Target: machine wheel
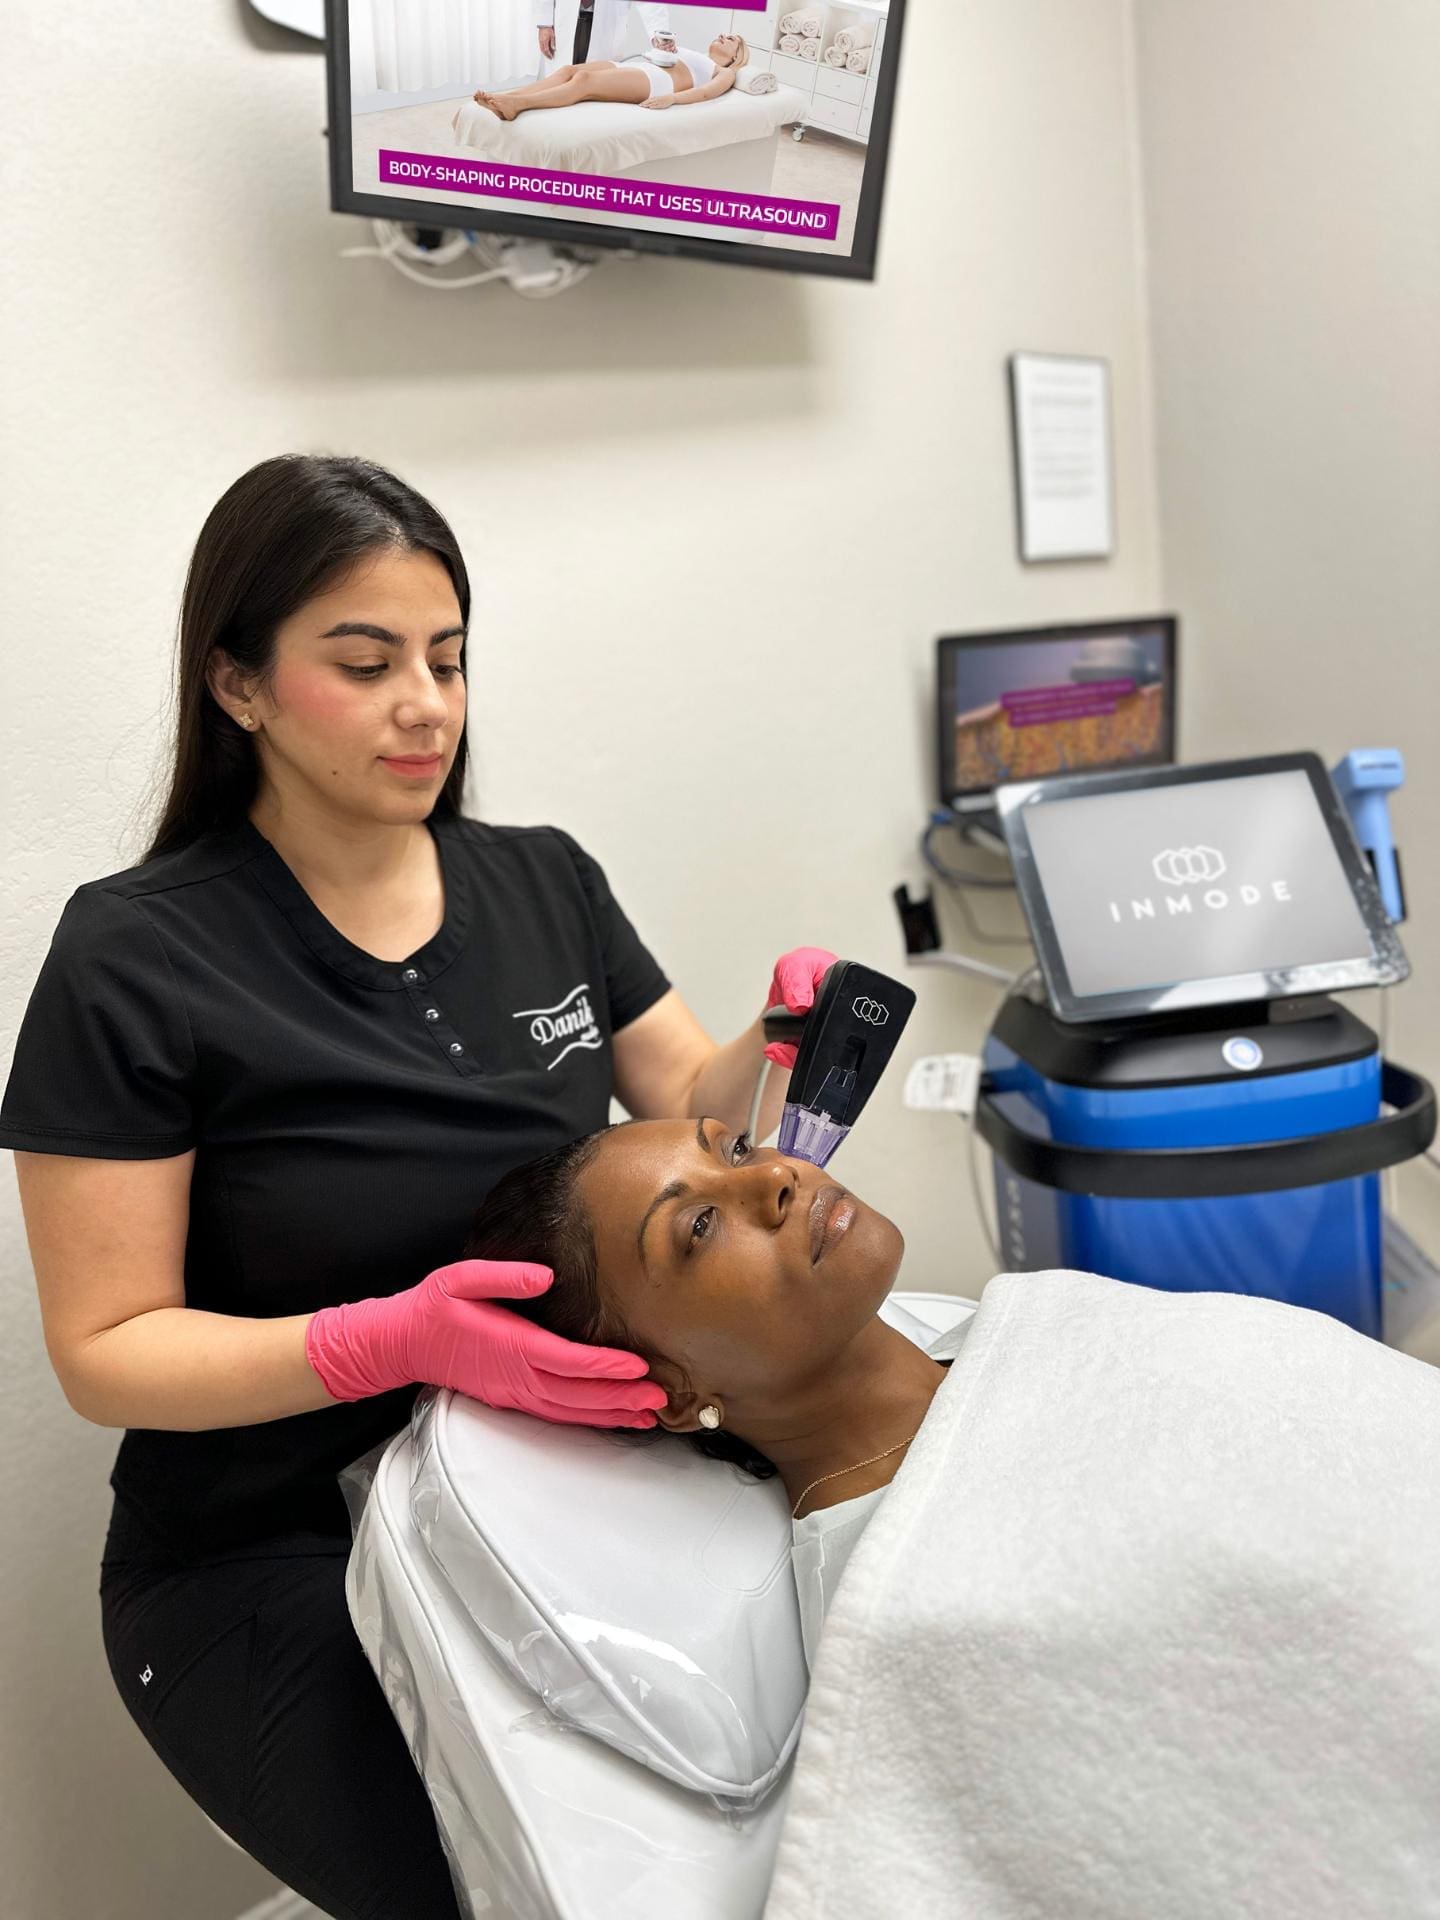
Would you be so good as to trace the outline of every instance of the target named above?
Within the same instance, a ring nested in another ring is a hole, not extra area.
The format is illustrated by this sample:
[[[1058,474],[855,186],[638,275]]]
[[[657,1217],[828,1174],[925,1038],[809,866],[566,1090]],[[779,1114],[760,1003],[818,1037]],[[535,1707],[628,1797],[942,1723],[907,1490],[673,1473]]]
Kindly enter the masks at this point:
[[[792,130],[792,136],[795,142],[799,143],[804,139],[805,129],[802,124],[797,123]]]

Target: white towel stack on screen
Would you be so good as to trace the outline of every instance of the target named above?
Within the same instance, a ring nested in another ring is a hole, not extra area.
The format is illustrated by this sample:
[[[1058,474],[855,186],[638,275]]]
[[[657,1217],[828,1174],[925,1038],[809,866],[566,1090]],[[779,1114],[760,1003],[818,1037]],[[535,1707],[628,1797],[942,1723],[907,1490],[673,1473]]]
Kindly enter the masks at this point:
[[[792,56],[798,56],[801,48],[801,38],[798,34],[788,33],[782,34],[779,44],[779,48],[782,53]]]
[[[832,68],[844,69],[848,55],[834,43],[830,47],[826,48],[822,56],[823,63]]]
[[[820,59],[821,43],[819,37],[807,37],[801,39],[799,53],[801,59],[818,64]]]
[[[858,76],[868,72],[873,50],[875,27],[873,23],[860,23],[836,33],[831,49],[841,57],[833,63]]]
[[[822,18],[818,11],[797,9],[782,15],[779,24],[781,34],[820,39],[822,30]]]
[[[754,69],[746,67],[738,73],[733,83],[734,90],[749,94],[756,95],[772,93],[778,90],[778,83],[774,74],[768,70]]]

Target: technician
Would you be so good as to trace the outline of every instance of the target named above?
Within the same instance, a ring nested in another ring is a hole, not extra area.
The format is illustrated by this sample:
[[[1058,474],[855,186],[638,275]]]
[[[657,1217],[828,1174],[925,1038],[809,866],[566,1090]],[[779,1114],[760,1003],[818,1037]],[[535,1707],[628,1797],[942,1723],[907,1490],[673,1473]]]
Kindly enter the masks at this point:
[[[572,1423],[649,1426],[664,1395],[636,1354],[573,1346],[507,1311],[505,1300],[549,1285],[549,1268],[452,1260],[484,1195],[503,1172],[605,1123],[613,1092],[636,1117],[713,1114],[741,1126],[764,1044],[759,1021],[723,1048],[708,1038],[634,932],[595,861],[558,828],[489,826],[463,816],[469,580],[451,529],[434,508],[390,473],[358,459],[293,456],[264,461],[231,486],[203,525],[186,581],[180,625],[177,740],[161,822],[141,864],[80,886],[66,905],[25,1014],[0,1115],[0,1145],[13,1148],[49,1355],[68,1400],[88,1420],[127,1429],[112,1475],[115,1500],[100,1578],[105,1645],[121,1698],[166,1766],[211,1818],[266,1868],[340,1920],[454,1920],[458,1907],[422,1781],[349,1625],[343,1587],[350,1534],[337,1473],[403,1425],[419,1382]],[[806,1008],[831,954],[803,948],[779,961],[766,1003]]]

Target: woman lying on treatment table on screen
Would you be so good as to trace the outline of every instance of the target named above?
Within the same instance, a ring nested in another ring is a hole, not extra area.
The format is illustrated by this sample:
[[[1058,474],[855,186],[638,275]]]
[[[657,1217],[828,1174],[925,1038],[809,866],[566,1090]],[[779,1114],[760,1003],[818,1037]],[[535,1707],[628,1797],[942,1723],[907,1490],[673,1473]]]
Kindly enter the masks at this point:
[[[510,1172],[497,1183],[475,1216],[463,1257],[545,1263],[556,1277],[548,1290],[509,1305],[572,1341],[626,1346],[645,1355],[670,1400],[657,1414],[658,1424],[764,1476],[779,1472],[796,1516],[796,1572],[808,1656],[846,1558],[929,1409],[946,1368],[876,1316],[894,1283],[904,1246],[900,1230],[811,1164],[750,1145],[721,1121],[632,1122],[604,1130]]]
[[[563,66],[542,80],[498,94],[478,89],[473,98],[507,122],[526,111],[561,107],[589,101],[635,104],[656,109],[717,99],[734,85],[736,73],[748,63],[749,51],[743,36],[725,33],[711,42],[706,53],[680,47],[667,65],[658,60],[653,49],[619,63],[601,60]]]

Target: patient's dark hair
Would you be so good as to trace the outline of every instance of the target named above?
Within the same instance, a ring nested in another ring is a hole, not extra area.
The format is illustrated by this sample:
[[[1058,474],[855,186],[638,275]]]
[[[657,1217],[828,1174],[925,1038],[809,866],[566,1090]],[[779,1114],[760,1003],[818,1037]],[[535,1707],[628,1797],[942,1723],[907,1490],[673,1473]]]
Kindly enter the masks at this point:
[[[551,1288],[531,1298],[506,1302],[513,1311],[564,1338],[584,1344],[620,1347],[641,1353],[649,1361],[666,1358],[637,1341],[601,1295],[594,1237],[578,1191],[579,1180],[609,1128],[605,1128],[530,1161],[503,1176],[476,1212],[460,1258],[542,1263],[555,1273]],[[686,1436],[701,1454],[737,1465],[755,1478],[771,1478],[777,1470],[770,1460],[736,1435],[705,1431]]]

